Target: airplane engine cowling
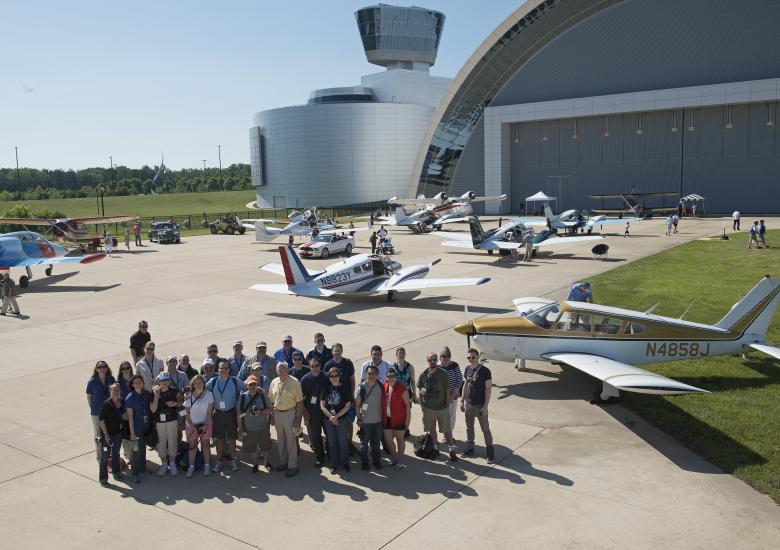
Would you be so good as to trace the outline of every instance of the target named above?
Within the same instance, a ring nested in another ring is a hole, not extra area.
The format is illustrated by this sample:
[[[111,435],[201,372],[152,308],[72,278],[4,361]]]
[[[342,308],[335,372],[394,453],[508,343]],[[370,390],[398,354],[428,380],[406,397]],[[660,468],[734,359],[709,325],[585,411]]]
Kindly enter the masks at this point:
[[[465,201],[470,201],[475,199],[477,195],[473,192],[469,191],[469,192],[464,193],[460,198]]]
[[[449,197],[447,193],[445,192],[441,192],[436,195],[433,198],[437,200],[444,201],[448,200]]]

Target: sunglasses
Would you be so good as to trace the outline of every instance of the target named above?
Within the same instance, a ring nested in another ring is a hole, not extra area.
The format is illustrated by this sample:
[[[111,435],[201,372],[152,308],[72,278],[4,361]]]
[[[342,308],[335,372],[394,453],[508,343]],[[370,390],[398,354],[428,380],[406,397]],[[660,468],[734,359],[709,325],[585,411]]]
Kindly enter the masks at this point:
[[[293,357],[294,362],[296,360],[301,361],[302,359],[302,357],[298,356],[294,356],[296,357]]]
[[[218,353],[218,350],[214,349],[210,349],[209,351],[208,349],[208,353]]]
[[[153,347],[148,347],[144,349],[147,351],[153,351],[156,349]]]
[[[332,375],[328,377],[331,379],[337,379],[341,377],[338,375]]]
[[[102,365],[97,365],[97,368],[100,369],[107,368],[108,366],[104,364],[100,364]]]
[[[478,357],[471,355],[466,357],[468,358],[466,359],[472,360],[470,359],[475,359]]]

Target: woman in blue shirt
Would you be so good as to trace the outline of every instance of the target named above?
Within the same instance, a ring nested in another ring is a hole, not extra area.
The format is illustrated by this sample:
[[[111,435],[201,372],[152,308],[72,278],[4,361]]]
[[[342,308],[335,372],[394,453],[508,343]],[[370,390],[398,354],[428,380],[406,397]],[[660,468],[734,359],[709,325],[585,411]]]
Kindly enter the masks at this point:
[[[151,423],[151,412],[149,395],[144,390],[143,376],[136,375],[132,378],[131,385],[133,390],[125,400],[125,408],[128,418],[130,433],[130,439],[133,444],[132,469],[132,478],[135,483],[140,483],[142,474],[146,469],[146,440],[145,433],[149,430]],[[151,404],[156,411],[158,398],[156,394]]]
[[[101,455],[101,446],[98,440],[101,433],[101,429],[99,423],[99,415],[103,402],[110,397],[109,387],[115,380],[109,367],[105,361],[100,360],[95,365],[92,376],[88,381],[86,388],[87,401],[90,411],[93,430],[93,442],[95,446],[96,455],[96,459],[99,463]]]

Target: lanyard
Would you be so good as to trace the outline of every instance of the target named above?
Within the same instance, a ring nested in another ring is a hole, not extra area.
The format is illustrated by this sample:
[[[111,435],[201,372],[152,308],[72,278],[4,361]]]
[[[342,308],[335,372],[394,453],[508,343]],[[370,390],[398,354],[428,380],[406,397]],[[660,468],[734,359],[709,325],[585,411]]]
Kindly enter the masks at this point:
[[[224,398],[224,390],[225,390],[230,379],[228,378],[223,385],[220,385],[220,383],[218,379],[215,384],[218,390],[219,390],[220,396]]]
[[[274,408],[278,408],[279,401],[281,400],[284,390],[285,389],[288,382],[289,382],[289,378],[284,382],[279,384],[280,387],[279,387],[277,392],[276,393],[274,403]]]
[[[370,391],[367,391],[366,393],[365,386],[364,384],[364,392],[366,395],[365,400],[367,404],[368,400],[376,386],[377,386],[377,383],[375,383],[374,386],[371,387]]]
[[[197,397],[193,399],[193,394],[190,395],[190,403],[191,407],[189,408],[192,408],[194,404],[200,400],[206,392],[205,387],[204,389]]]

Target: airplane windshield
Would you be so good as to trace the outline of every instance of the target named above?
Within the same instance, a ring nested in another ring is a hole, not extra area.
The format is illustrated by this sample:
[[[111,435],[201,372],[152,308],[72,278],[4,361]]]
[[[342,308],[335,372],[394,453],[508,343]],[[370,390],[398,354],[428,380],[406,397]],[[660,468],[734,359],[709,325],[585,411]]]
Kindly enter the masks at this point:
[[[42,235],[35,233],[31,233],[32,239],[33,237],[34,242],[39,243],[46,243],[48,242],[46,238],[45,239]]]
[[[541,328],[549,329],[558,316],[560,311],[560,307],[558,303],[554,303],[542,307],[534,311],[527,315],[527,319]]]

